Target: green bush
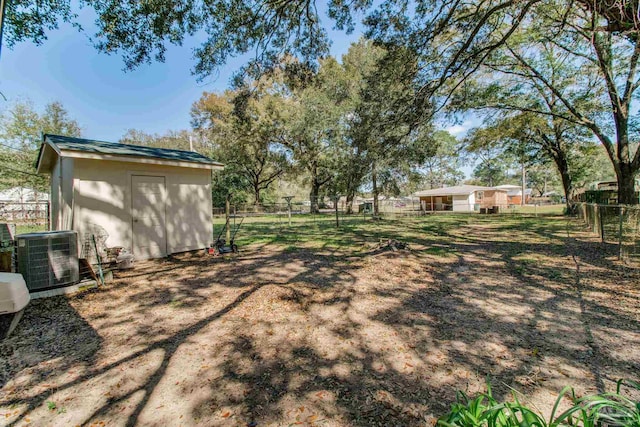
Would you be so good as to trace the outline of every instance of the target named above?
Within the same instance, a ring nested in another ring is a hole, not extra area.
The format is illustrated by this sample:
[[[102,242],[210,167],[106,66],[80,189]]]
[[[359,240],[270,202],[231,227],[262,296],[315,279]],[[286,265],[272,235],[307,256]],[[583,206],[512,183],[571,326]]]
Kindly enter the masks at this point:
[[[458,392],[456,401],[449,412],[438,419],[437,425],[444,427],[559,427],[570,426],[593,427],[640,427],[640,402],[632,400],[621,393],[623,385],[640,391],[640,383],[620,380],[617,384],[615,392],[593,395],[577,398],[572,388],[566,386],[558,396],[548,421],[535,410],[528,407],[520,402],[515,392],[512,393],[514,401],[501,403],[492,396],[491,387],[487,384],[487,392],[479,395],[472,399],[462,392]],[[558,409],[561,402],[566,396],[572,403],[570,408],[559,414]]]

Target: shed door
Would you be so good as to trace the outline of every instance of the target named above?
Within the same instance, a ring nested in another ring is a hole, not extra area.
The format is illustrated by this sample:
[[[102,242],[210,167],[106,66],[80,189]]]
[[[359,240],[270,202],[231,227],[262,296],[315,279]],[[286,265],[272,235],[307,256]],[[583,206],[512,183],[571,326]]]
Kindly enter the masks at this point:
[[[132,175],[132,226],[133,252],[137,259],[144,259],[162,257],[167,255],[165,212],[166,194],[165,177],[137,175]]]

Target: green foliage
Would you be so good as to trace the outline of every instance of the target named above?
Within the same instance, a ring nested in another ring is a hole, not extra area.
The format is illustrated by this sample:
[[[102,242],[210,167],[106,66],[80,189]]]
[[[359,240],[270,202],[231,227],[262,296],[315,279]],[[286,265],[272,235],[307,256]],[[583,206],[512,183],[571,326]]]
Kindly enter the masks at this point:
[[[422,185],[426,184],[430,189],[435,188],[440,188],[444,186],[454,186],[460,184],[464,177],[464,173],[460,170],[464,163],[459,144],[455,137],[445,131],[440,130],[433,133],[432,140],[432,151],[425,159],[420,170],[423,176],[422,181]]]
[[[92,8],[96,15],[96,34],[91,37],[96,48],[107,53],[121,52],[129,69],[152,60],[164,60],[167,44],[181,45],[188,36],[204,35],[201,46],[194,51],[197,62],[194,72],[203,77],[223,66],[228,58],[256,51],[256,62],[264,65],[275,62],[282,52],[293,52],[308,62],[327,54],[330,45],[325,28],[332,27],[350,32],[355,28],[354,17],[364,16],[371,37],[387,43],[407,46],[418,51],[425,60],[425,70],[438,79],[429,87],[438,88],[445,80],[467,75],[486,58],[486,53],[501,47],[523,21],[536,21],[534,14],[551,9],[556,3],[544,2],[536,9],[540,1],[507,2],[496,7],[493,3],[465,6],[454,0],[426,1],[411,5],[404,1],[395,0],[379,3],[368,0],[329,0],[324,9],[330,21],[329,26],[319,12],[317,3],[309,0],[296,0],[243,2],[232,0],[211,0],[203,2],[158,0],[153,2],[115,2],[107,0],[85,0],[78,6]],[[25,0],[6,2],[5,39],[10,47],[21,41],[44,42],[47,30],[57,29],[60,21],[77,24],[76,3],[66,0]],[[623,10],[615,0],[598,1],[579,0],[570,6],[573,11],[593,13],[595,21],[603,18],[607,23],[602,32],[633,40],[632,34],[638,30],[637,9],[630,4]]]
[[[508,170],[514,167],[515,161],[514,157],[506,150],[502,144],[505,138],[500,128],[492,127],[484,127],[482,128],[476,128],[471,130],[463,143],[466,147],[466,149],[477,162],[472,175],[473,183],[480,185],[492,186],[499,185],[506,182],[508,178]]]
[[[213,0],[204,2],[159,0],[151,2],[115,2],[108,0],[88,0],[80,3],[80,7],[92,8],[96,15],[96,34],[90,35],[96,49],[108,53],[121,52],[127,68],[133,68],[153,60],[164,61],[167,44],[181,45],[186,37],[198,35],[203,43],[193,51],[197,61],[193,72],[201,77],[205,77],[223,66],[228,58],[257,51],[255,63],[259,62],[262,67],[275,62],[283,52],[294,52],[308,62],[328,53],[330,44],[321,18],[314,2],[303,0],[288,0],[276,2],[245,2],[233,0]],[[75,23],[78,16],[76,12],[77,3],[66,0],[8,1],[5,32],[7,42],[10,47],[21,41],[31,41],[39,44],[46,40],[46,32],[58,27],[60,21]],[[351,13],[354,8],[361,9],[370,5],[370,0],[357,0],[347,4],[338,0],[328,2],[326,13],[340,29],[353,30],[354,24]]]
[[[44,192],[48,191],[48,178],[43,175],[36,175],[35,166],[43,134],[47,133],[68,136],[81,136],[81,129],[77,122],[70,117],[60,102],[54,102],[46,105],[43,112],[39,113],[30,101],[20,101],[6,109],[0,116],[0,160],[0,188],[5,188],[17,186],[35,189]]]
[[[234,169],[225,168],[223,171],[214,171],[212,178],[212,205],[218,207],[225,207],[226,199],[229,196],[230,203],[237,204],[247,203],[250,198],[250,193],[247,191],[248,185],[243,176],[236,173]]]
[[[162,135],[158,134],[149,134],[139,130],[133,129],[129,129],[120,139],[119,143],[153,147],[183,150],[187,151],[190,150],[190,139],[196,151],[202,151],[206,148],[203,144],[198,135],[185,130],[177,131],[169,131]]]
[[[341,177],[344,183],[342,191],[350,198],[359,187],[370,184],[374,199],[374,211],[377,207],[376,199],[380,191],[390,195],[397,195],[405,191],[419,180],[417,176],[420,167],[436,150],[432,135],[433,131],[429,115],[424,113],[429,104],[417,94],[416,78],[419,67],[415,55],[408,49],[389,46],[384,50],[362,40],[353,46],[343,60],[347,71],[358,70],[359,86],[352,97],[354,101],[345,132],[348,174]]]
[[[526,173],[527,186],[532,189],[532,197],[542,196],[546,192],[555,191],[562,192],[562,186],[558,172],[554,165],[548,161],[537,163],[527,168]],[[555,197],[551,196],[554,203],[561,203],[562,197],[559,192]]]
[[[289,169],[289,159],[282,149],[279,138],[283,124],[281,119],[279,106],[280,98],[272,94],[273,82],[266,77],[250,83],[244,88],[222,94],[206,93],[192,106],[192,123],[196,131],[206,141],[209,148],[209,155],[225,164],[225,171],[213,182],[215,205],[225,199],[227,193],[232,193],[235,202],[245,199],[247,194],[252,194],[254,204],[263,203],[263,194]]]
[[[3,41],[7,46],[12,47],[17,43],[23,41],[30,41],[36,44],[41,44],[46,38],[46,30],[58,29],[59,21],[69,22],[74,20],[78,17],[72,10],[70,0],[45,0],[43,1],[12,1],[6,2],[5,18],[3,36]]]
[[[352,45],[340,62],[331,57],[323,59],[317,71],[287,56],[276,66],[256,80],[244,80],[239,88],[220,94],[205,93],[192,109],[192,123],[197,133],[210,144],[212,156],[226,164],[224,174],[229,177],[214,180],[214,192],[227,188],[240,189],[244,195],[251,193],[255,202],[275,197],[272,184],[287,173],[293,178],[298,178],[310,187],[311,209],[315,211],[324,196],[338,194],[353,197],[358,190],[375,181],[377,189],[393,195],[407,191],[408,187],[419,182],[418,169],[436,150],[429,119],[422,116],[422,106],[416,105],[415,80],[417,65],[410,52],[400,49],[389,52],[362,38]],[[221,202],[227,196],[225,192],[213,197]]]
[[[604,425],[626,427],[640,427],[640,401],[634,401],[622,394],[622,386],[626,385],[640,392],[640,383],[620,380],[617,384],[616,391],[577,398],[571,387],[565,387],[560,393],[556,400],[548,421],[537,411],[520,402],[516,391],[512,392],[513,401],[500,403],[493,397],[491,387],[487,383],[487,392],[480,394],[472,399],[462,392],[457,392],[457,401],[452,406],[450,411],[438,419],[437,425],[444,427],[561,427],[568,426],[595,427]],[[562,413],[558,413],[561,403],[567,397],[571,399],[572,405]]]
[[[632,180],[640,170],[640,153],[634,144],[639,134],[637,101],[640,42],[637,3],[628,2],[616,9],[614,0],[563,2],[546,1],[480,2],[464,5],[455,1],[441,0],[410,6],[405,2],[385,2],[381,9],[367,18],[372,37],[385,42],[410,46],[417,52],[424,66],[420,77],[425,83],[422,91],[430,94],[439,107],[448,106],[451,110],[468,109],[499,115],[511,123],[524,113],[529,130],[526,137],[537,139],[537,143],[558,166],[565,192],[569,198],[575,187],[573,179],[582,173],[579,158],[576,162],[571,157],[580,154],[582,141],[592,144],[594,139],[605,149],[620,185],[619,197],[622,203],[635,203]]]
[[[540,193],[552,183],[558,182],[558,187],[562,189],[566,198],[570,200],[576,189],[582,188],[589,182],[593,182],[601,176],[611,176],[614,172],[606,158],[606,153],[582,127],[565,120],[556,120],[541,114],[535,114],[526,111],[527,106],[515,107],[513,99],[507,97],[492,101],[490,96],[481,96],[483,102],[492,103],[491,111],[500,111],[502,107],[498,105],[510,106],[519,112],[504,111],[498,116],[487,113],[484,126],[471,131],[464,142],[469,151],[478,155],[482,161],[474,172],[474,176],[483,184],[494,185],[507,179],[506,172],[509,168],[519,168],[524,164],[527,171],[527,180],[532,188],[537,188]],[[535,99],[537,94],[529,94],[512,95],[521,103],[523,98]],[[549,165],[554,165],[555,173],[549,173]],[[549,111],[557,113],[557,108],[549,106]]]

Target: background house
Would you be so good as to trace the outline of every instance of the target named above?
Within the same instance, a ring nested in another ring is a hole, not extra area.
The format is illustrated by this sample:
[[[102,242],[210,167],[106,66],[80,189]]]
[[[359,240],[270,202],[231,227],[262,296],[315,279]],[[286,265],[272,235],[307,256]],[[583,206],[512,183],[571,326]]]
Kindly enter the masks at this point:
[[[497,189],[502,189],[507,191],[507,201],[509,205],[522,205],[522,186],[505,184],[493,187]],[[524,204],[530,203],[531,195],[531,189],[525,189],[525,193]]]
[[[99,236],[108,247],[121,246],[130,249],[138,259],[162,257],[172,253],[204,248],[212,241],[212,215],[211,170],[223,168],[221,164],[195,152],[138,146],[51,135],[45,135],[37,163],[37,172],[51,175],[51,230],[74,230],[79,233],[80,245],[92,234]]]
[[[456,186],[420,191],[413,194],[419,198],[422,210],[429,211],[474,211],[482,208],[498,206],[503,207],[507,206],[507,190],[481,186],[469,185]]]

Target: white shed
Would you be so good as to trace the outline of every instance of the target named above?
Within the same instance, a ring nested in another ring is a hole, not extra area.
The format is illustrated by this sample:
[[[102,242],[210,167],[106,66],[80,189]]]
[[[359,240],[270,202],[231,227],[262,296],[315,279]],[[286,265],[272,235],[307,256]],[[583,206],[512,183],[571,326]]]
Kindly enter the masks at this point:
[[[83,242],[92,234],[100,234],[108,247],[122,246],[131,250],[137,259],[159,258],[174,253],[204,248],[212,241],[212,215],[211,170],[221,169],[223,165],[195,152],[147,147],[52,135],[45,135],[38,158],[37,172],[51,175],[51,230],[75,230]]]

